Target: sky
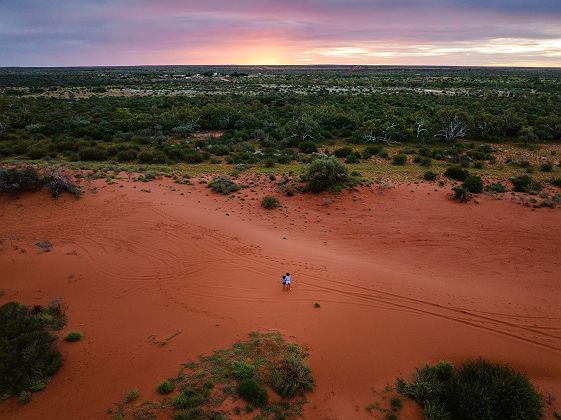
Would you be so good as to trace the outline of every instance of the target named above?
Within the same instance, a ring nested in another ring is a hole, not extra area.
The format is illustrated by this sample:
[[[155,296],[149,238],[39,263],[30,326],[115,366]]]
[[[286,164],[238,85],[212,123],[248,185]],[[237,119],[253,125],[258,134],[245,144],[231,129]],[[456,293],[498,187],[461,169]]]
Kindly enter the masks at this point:
[[[514,66],[548,66],[561,67],[561,0],[197,0],[0,0],[0,66],[78,66],[198,64],[303,64]]]

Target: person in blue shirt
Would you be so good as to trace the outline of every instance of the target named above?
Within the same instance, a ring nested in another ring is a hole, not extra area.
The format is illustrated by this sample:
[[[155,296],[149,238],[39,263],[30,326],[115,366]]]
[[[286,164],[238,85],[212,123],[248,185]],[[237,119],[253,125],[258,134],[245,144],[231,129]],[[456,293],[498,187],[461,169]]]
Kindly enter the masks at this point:
[[[288,271],[284,277],[283,275],[287,290],[290,291],[291,289],[291,277]]]

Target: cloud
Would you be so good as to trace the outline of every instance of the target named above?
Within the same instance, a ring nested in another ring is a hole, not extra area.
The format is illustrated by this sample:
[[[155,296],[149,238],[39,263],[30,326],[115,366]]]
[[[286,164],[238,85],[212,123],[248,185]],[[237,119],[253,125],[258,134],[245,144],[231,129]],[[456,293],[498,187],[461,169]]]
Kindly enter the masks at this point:
[[[314,63],[395,63],[426,64],[432,59],[437,64],[460,64],[470,60],[473,65],[491,64],[498,60],[515,63],[533,61],[540,65],[561,65],[558,42],[561,38],[561,1],[479,0],[248,0],[241,1],[211,0],[197,2],[178,0],[50,0],[0,0],[0,38],[4,47],[0,50],[0,65],[86,65],[161,64],[244,64],[261,60],[279,63],[307,62]]]

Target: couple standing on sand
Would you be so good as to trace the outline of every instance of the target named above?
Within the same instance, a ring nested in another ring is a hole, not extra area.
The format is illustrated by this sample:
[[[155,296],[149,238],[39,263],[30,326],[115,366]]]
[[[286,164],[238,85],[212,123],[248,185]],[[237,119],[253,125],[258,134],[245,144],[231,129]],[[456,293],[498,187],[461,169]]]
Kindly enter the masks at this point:
[[[282,275],[283,285],[283,291],[285,288],[290,291],[291,289],[291,277],[289,273],[287,271],[286,275]]]

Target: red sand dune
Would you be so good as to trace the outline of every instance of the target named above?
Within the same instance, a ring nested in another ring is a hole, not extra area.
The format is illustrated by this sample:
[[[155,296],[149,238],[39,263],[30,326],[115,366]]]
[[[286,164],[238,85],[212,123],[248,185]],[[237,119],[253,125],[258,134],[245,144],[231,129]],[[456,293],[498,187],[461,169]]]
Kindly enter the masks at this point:
[[[407,376],[420,364],[446,359],[458,364],[467,358],[480,356],[509,363],[526,372],[541,391],[561,397],[561,211],[548,209],[532,209],[482,196],[479,204],[460,205],[447,199],[447,193],[428,185],[400,186],[381,194],[367,187],[359,193],[345,193],[329,203],[319,196],[301,195],[279,198],[287,208],[269,212],[259,207],[259,199],[272,184],[254,194],[246,190],[232,200],[209,192],[203,185],[187,186],[164,180],[145,184],[120,181],[122,188],[96,181],[99,191],[76,200],[67,196],[55,201],[44,193],[26,194],[17,199],[0,196],[0,237],[18,239],[3,241],[0,257],[0,285],[5,291],[0,304],[13,300],[26,304],[44,304],[58,295],[69,305],[67,330],[78,329],[85,333],[82,342],[58,344],[66,361],[44,391],[34,394],[30,404],[20,407],[13,399],[0,404],[0,417],[8,419],[92,419],[108,417],[106,413],[130,388],[139,387],[141,400],[156,398],[155,385],[164,377],[177,375],[180,363],[214,349],[227,347],[253,330],[279,330],[289,339],[311,347],[310,363],[318,385],[305,408],[305,418],[352,419],[377,418],[364,407],[380,399],[371,390],[394,382],[395,376]],[[283,293],[279,276],[286,271],[293,273],[293,291]],[[401,418],[422,419],[417,406],[407,403]],[[48,237],[54,246],[46,253],[34,244]],[[181,330],[165,347],[153,344],[153,338],[163,339]]]

